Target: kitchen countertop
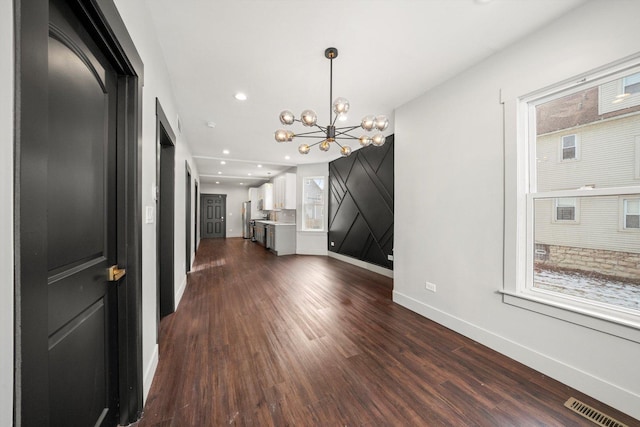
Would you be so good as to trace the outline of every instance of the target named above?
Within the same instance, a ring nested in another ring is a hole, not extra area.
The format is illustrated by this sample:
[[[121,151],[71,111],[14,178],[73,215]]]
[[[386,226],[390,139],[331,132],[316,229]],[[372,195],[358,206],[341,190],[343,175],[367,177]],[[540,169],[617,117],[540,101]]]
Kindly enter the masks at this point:
[[[297,224],[293,223],[288,223],[276,221],[264,220],[255,220],[256,223],[262,223],[270,225],[290,225],[294,226]]]

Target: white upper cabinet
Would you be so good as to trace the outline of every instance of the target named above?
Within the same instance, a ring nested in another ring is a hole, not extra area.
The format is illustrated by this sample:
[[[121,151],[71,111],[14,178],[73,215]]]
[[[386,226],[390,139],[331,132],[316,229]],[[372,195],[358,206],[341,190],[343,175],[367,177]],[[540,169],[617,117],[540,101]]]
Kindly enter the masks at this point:
[[[275,210],[288,209],[296,209],[296,173],[286,173],[273,178],[273,193],[274,200],[273,207]]]

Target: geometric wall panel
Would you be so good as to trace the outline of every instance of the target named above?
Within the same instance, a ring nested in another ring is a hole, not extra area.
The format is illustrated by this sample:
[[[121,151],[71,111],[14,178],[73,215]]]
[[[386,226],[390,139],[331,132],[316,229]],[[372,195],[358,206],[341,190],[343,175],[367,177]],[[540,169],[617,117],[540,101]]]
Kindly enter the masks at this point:
[[[393,157],[394,135],[386,137],[386,143],[381,147],[370,146],[355,151],[348,157],[341,158],[329,163],[329,239],[328,250],[387,268],[393,269],[393,262],[386,257],[393,254],[394,192],[394,161]]]

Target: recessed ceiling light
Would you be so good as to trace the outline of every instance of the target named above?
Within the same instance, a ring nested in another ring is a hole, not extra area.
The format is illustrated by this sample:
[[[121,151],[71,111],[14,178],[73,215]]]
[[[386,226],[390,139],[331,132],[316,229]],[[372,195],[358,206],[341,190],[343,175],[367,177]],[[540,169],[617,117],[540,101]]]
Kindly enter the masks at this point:
[[[287,154],[285,157],[286,160],[289,160],[290,158],[289,154],[288,156]]]
[[[243,101],[247,100],[247,95],[241,92],[239,92],[234,95],[234,96],[236,100]]]
[[[214,182],[217,184],[220,184],[220,182],[218,181]]]
[[[252,176],[252,173],[248,173],[248,176]]]
[[[224,149],[223,152],[223,154],[228,155],[230,153],[228,149]]]
[[[245,184],[241,182],[240,184],[241,186]]]
[[[224,161],[220,161],[221,166],[222,165],[225,165],[226,163],[226,161],[222,160]]]
[[[207,126],[211,128],[215,128],[216,127],[216,123],[212,121],[208,121],[207,124]]]
[[[222,174],[222,172],[220,171],[218,171],[218,174]]]
[[[262,168],[262,165],[260,164],[257,165],[258,168]]]

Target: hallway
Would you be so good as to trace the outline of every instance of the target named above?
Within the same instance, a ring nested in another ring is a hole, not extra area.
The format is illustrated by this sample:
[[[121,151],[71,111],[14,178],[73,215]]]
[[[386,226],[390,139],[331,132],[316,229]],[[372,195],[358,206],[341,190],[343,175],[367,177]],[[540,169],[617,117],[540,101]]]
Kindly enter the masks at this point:
[[[251,426],[325,426],[384,425],[405,426],[444,425],[495,426],[502,425],[589,426],[594,424],[562,407],[570,395],[632,426],[634,420],[582,394],[391,302],[392,280],[326,256],[275,256],[247,239],[202,239],[184,296],[176,312],[162,320],[160,334],[160,360],[139,427],[246,425]]]

